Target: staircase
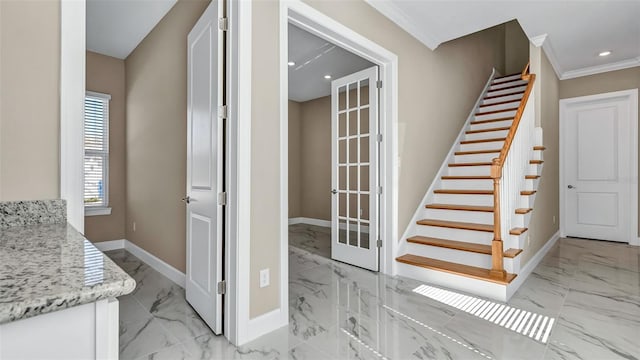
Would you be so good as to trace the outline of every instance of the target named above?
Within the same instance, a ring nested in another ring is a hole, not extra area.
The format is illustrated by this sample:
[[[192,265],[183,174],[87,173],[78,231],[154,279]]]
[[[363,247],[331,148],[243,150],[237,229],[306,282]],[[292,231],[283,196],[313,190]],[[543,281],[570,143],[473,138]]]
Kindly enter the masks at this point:
[[[535,127],[533,91],[536,75],[530,74],[528,65],[522,73],[498,77],[491,77],[446,160],[426,195],[406,233],[406,241],[401,243],[397,266],[398,274],[436,284],[504,301],[514,293],[518,282],[513,282],[520,270],[520,256],[528,236],[527,232],[543,162],[542,130]]]

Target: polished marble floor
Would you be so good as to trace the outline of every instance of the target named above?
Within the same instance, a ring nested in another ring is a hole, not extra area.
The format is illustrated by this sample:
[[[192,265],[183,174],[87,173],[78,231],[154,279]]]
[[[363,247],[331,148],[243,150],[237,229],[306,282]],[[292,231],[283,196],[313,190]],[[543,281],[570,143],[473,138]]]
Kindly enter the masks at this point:
[[[510,301],[510,306],[557,319],[548,341],[543,343],[411,291],[422,283],[410,279],[389,277],[332,261],[303,249],[299,243],[289,249],[290,302],[290,325],[239,348],[234,347],[223,338],[214,336],[184,300],[184,290],[123,250],[106,253],[137,280],[138,285],[133,294],[121,298],[120,346],[122,359],[431,359],[640,359],[640,253],[638,248],[604,242],[561,238]]]

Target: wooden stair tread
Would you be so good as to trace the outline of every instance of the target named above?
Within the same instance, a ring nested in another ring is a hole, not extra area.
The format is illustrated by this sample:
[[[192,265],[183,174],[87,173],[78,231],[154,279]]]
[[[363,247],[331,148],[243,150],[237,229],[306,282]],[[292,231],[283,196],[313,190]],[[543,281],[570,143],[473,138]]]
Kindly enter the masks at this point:
[[[526,214],[532,211],[534,209],[530,208],[517,208],[515,211],[516,214]]]
[[[493,81],[505,78],[514,76],[519,75],[521,75],[521,72],[517,72],[519,73],[515,73],[508,75],[504,75],[499,77],[495,77],[493,80]]]
[[[501,118],[485,120],[478,120],[470,122],[471,125],[483,124],[487,123],[496,122],[502,121],[513,120],[513,117],[505,117]]]
[[[498,113],[505,112],[517,111],[518,110],[517,106],[516,108],[512,108],[496,110],[492,111],[484,112],[479,112],[474,115],[476,116],[481,116],[494,114]]]
[[[511,127],[509,126],[505,127],[502,127],[485,129],[475,130],[469,130],[464,133],[468,134],[473,134],[486,132],[501,131],[510,130]]]
[[[521,191],[520,195],[524,195],[526,196],[535,194],[538,191],[534,190],[524,190],[526,191]]]
[[[537,150],[542,150],[542,151],[546,150],[546,147],[544,146],[534,146],[534,148],[532,149]]]
[[[443,180],[492,180],[491,176],[452,176],[448,175],[450,176],[441,176],[442,181]]]
[[[475,166],[489,166],[493,164],[490,162],[475,162],[473,163],[451,163],[447,166],[452,167],[456,167]]]
[[[488,255],[491,255],[491,245],[487,245],[451,240],[420,236],[414,236],[407,239],[407,242],[425,245],[445,248],[476,253]],[[520,249],[509,249],[504,251],[503,256],[509,258],[513,258],[523,251]]]
[[[434,204],[429,204],[424,207],[431,209],[452,210],[468,211],[489,212],[494,212],[494,206],[482,206],[464,205],[448,204],[444,204],[432,203]]]
[[[509,284],[518,275],[507,273],[506,278],[497,278],[490,275],[490,270],[477,267],[428,258],[410,254],[406,254],[396,258],[396,261],[433,270],[441,271],[453,274],[492,282],[503,285]]]
[[[496,149],[492,150],[485,150],[465,151],[461,151],[455,152],[455,155],[459,156],[460,155],[466,155],[483,154],[496,153],[500,153],[501,151],[501,149]]]
[[[450,189],[438,189],[433,191],[436,194],[455,194],[476,195],[493,195],[493,190],[470,190]]]
[[[488,232],[493,232],[493,225],[472,223],[440,220],[425,219],[417,221],[417,224],[421,225],[441,227],[468,230]]]
[[[469,140],[464,140],[459,143],[463,144],[481,143],[483,142],[491,142],[504,141],[507,139],[505,138],[490,138],[492,139],[487,139]]]
[[[512,235],[520,235],[527,231],[529,229],[527,228],[512,228],[509,233]]]
[[[523,83],[525,84],[513,85],[515,86],[506,87],[498,89],[495,89],[487,91],[487,94],[494,92],[506,90],[508,90],[521,87],[526,86],[529,84],[527,83]]]
[[[503,101],[489,104],[485,104],[478,106],[481,107],[487,107],[491,106],[502,105],[510,103],[522,101],[519,99],[513,99],[515,100],[511,100]]]
[[[542,160],[530,160],[530,164],[543,164],[544,161]]]
[[[526,175],[525,178],[528,179],[538,179],[541,177],[538,175]]]
[[[489,96],[486,96],[482,99],[484,100],[488,100],[496,98],[510,96],[523,94],[526,92],[524,91],[519,91],[511,93],[498,95]]]

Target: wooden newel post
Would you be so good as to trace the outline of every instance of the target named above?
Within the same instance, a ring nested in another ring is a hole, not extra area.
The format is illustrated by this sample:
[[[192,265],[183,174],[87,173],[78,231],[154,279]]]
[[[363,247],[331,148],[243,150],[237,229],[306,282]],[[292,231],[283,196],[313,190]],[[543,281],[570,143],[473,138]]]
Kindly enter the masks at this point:
[[[503,257],[503,244],[501,236],[500,207],[500,182],[502,174],[502,167],[499,158],[495,158],[492,162],[491,169],[491,178],[493,179],[494,203],[494,237],[492,241],[492,268],[490,271],[491,276],[502,279],[506,278],[506,271],[504,270]]]

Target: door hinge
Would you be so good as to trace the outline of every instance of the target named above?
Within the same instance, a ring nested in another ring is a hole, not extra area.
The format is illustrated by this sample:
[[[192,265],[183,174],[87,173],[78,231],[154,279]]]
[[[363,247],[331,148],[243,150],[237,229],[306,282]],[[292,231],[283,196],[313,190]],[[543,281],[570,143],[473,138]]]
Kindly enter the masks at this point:
[[[220,295],[222,295],[226,293],[226,280],[224,280],[217,283],[217,293]]]
[[[382,194],[383,192],[383,188],[382,187],[378,187],[378,192],[377,190],[378,194]]]
[[[377,247],[380,248],[382,247],[382,240],[380,239],[378,240],[377,241]]]
[[[218,205],[227,205],[227,193],[225,192],[220,192],[218,195]]]
[[[223,18],[219,18],[218,23],[218,28],[223,31],[227,31],[228,29],[228,18],[224,17]]]
[[[382,80],[378,80],[376,83],[376,87],[379,89],[383,88],[382,87]]]
[[[382,134],[378,134],[377,136],[377,140],[378,142],[382,142],[383,136]]]
[[[220,106],[218,110],[219,118],[226,119],[227,119],[228,115],[228,109],[227,105],[222,105],[224,106]]]

